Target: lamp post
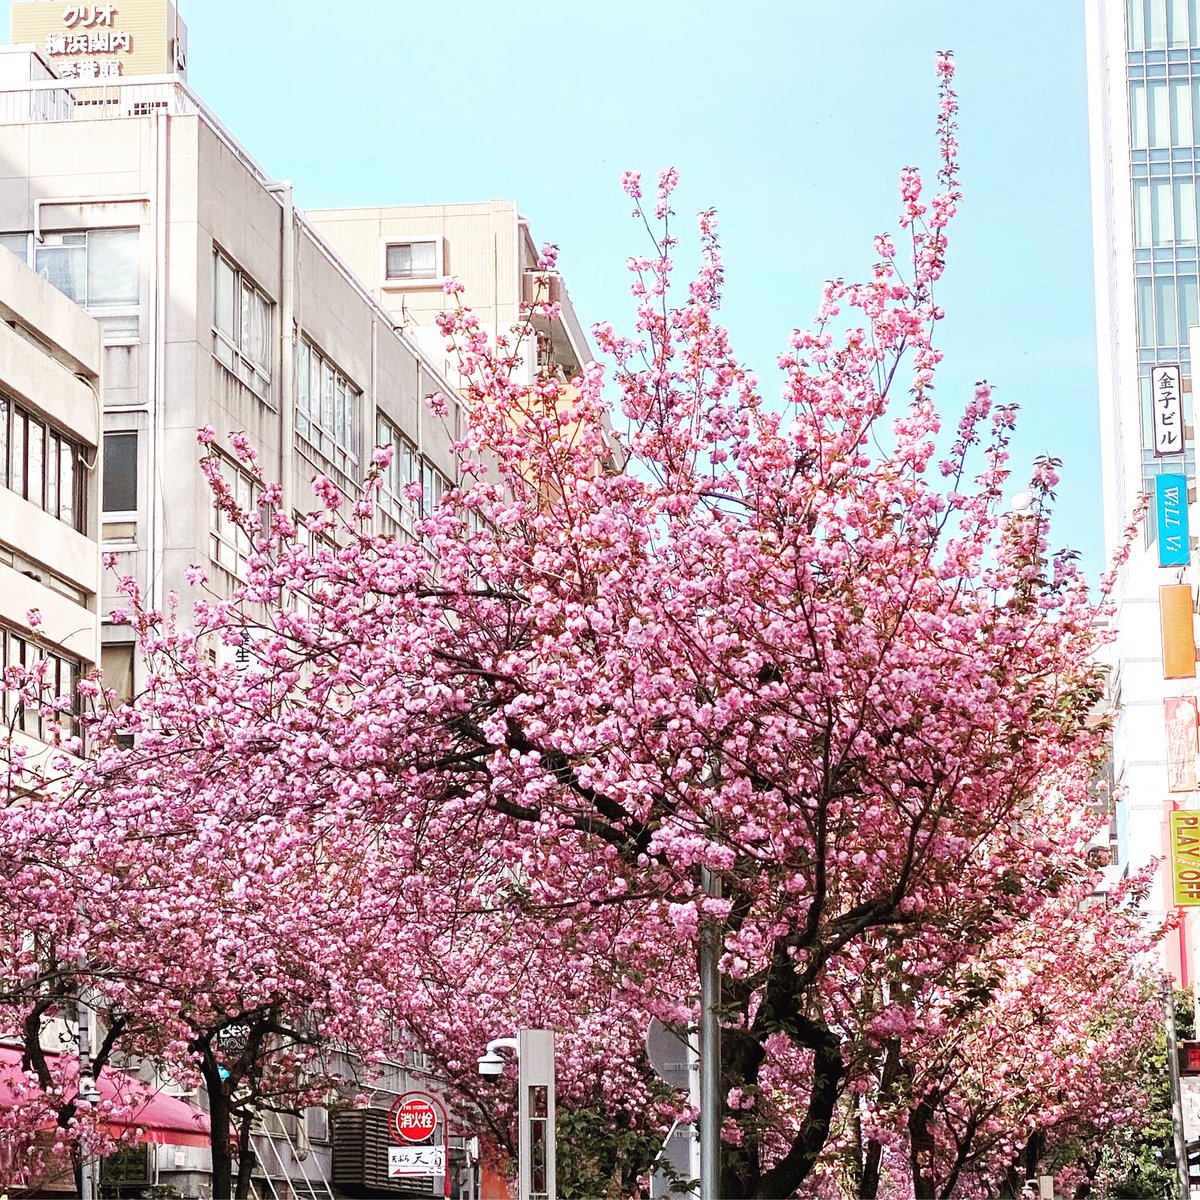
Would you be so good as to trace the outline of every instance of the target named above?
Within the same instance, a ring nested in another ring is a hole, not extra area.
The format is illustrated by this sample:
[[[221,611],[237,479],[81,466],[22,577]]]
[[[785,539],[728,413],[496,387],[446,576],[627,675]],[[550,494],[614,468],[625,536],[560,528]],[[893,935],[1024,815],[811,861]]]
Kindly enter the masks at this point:
[[[557,1200],[556,1175],[554,1033],[548,1030],[520,1030],[517,1037],[502,1037],[489,1041],[484,1055],[477,1060],[480,1074],[494,1078],[503,1072],[505,1061],[499,1050],[514,1050],[518,1063],[518,1200]]]

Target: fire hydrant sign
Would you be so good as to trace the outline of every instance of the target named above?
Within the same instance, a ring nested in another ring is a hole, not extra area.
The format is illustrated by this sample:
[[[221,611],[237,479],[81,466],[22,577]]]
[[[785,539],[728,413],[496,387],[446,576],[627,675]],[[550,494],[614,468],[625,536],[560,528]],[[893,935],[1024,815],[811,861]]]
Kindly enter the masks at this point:
[[[432,1103],[423,1097],[411,1095],[403,1098],[392,1107],[389,1120],[390,1130],[400,1141],[414,1144],[427,1142],[433,1134],[437,1123],[437,1113]]]
[[[389,1178],[406,1177],[421,1177],[440,1176],[444,1174],[446,1167],[445,1149],[442,1145],[434,1146],[389,1146]]]

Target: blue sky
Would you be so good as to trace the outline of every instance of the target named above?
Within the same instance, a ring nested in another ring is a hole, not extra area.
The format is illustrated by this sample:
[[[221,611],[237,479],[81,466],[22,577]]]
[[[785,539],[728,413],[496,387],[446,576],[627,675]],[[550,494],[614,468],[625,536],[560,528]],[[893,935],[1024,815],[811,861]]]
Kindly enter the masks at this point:
[[[620,327],[629,311],[623,260],[643,248],[618,185],[621,170],[678,166],[684,179],[676,207],[682,217],[711,206],[720,211],[728,282],[726,316],[739,352],[773,389],[773,363],[791,328],[809,324],[823,279],[865,271],[874,233],[895,228],[897,171],[903,164],[933,165],[934,51],[953,48],[958,62],[965,203],[951,236],[951,268],[940,297],[950,314],[941,334],[948,357],[937,391],[943,406],[955,410],[975,379],[987,376],[1002,399],[1022,405],[1018,459],[1049,451],[1065,460],[1055,541],[1082,551],[1093,575],[1101,559],[1082,4],[1061,0],[1010,0],[1001,7],[968,0],[677,0],[539,4],[389,0],[180,0],[190,34],[189,81],[269,171],[295,182],[298,203],[307,207],[514,198],[531,220],[535,237],[560,244],[560,264],[584,324],[608,318]]]

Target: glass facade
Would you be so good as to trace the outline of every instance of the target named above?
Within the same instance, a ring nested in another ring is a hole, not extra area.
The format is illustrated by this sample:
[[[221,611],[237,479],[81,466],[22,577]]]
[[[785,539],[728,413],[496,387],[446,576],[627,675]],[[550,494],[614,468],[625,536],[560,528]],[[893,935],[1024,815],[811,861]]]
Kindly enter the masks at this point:
[[[1184,454],[1159,458],[1153,453],[1150,372],[1156,364],[1179,364],[1186,378],[1191,376],[1188,330],[1200,324],[1200,265],[1198,259],[1200,152],[1200,0],[1127,0],[1127,87],[1129,116],[1137,334],[1141,418],[1143,487],[1153,492],[1155,476],[1166,471],[1196,476],[1195,439],[1191,439]],[[1184,394],[1186,424],[1194,425],[1192,394]]]

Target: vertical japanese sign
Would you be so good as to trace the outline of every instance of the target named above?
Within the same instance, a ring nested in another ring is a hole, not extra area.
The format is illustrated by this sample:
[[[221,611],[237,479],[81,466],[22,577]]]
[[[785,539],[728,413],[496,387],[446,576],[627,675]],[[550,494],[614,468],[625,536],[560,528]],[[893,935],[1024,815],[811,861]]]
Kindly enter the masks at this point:
[[[1200,811],[1174,811],[1169,814],[1173,903],[1177,906],[1200,906]]]
[[[1187,478],[1180,474],[1164,474],[1156,477],[1156,506],[1158,533],[1158,554],[1160,566],[1185,566],[1190,560],[1190,535],[1188,509]]]
[[[1173,793],[1197,790],[1198,784],[1197,777],[1198,729],[1200,725],[1200,711],[1196,696],[1168,697],[1164,702],[1168,766],[1168,790]]]
[[[1160,585],[1159,596],[1162,636],[1164,679],[1196,678],[1196,652],[1194,631],[1192,591],[1189,584]]]
[[[1180,454],[1184,451],[1183,400],[1181,373],[1178,365],[1154,366],[1151,375],[1151,395],[1153,419],[1154,452],[1157,457]]]

